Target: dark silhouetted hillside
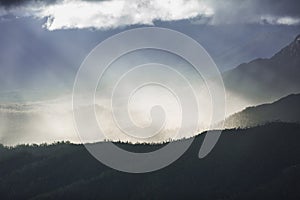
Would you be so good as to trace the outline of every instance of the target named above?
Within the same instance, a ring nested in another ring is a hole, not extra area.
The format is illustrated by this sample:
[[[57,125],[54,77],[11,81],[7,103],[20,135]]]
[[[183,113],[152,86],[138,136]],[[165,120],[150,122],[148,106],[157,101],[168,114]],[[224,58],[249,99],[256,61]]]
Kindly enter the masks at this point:
[[[253,107],[249,107],[242,111],[238,113],[232,115],[226,119],[225,123],[225,127],[228,128],[240,127],[242,128],[255,126],[264,124],[268,122],[280,121],[283,122],[300,122],[300,94],[293,94],[285,97],[279,100],[269,104],[264,104],[257,106]]]
[[[31,146],[22,145],[12,148],[0,147],[0,199],[300,199],[300,124],[272,123],[266,125],[248,129],[225,130],[216,146],[208,156],[201,160],[196,157],[205,134],[197,136],[189,150],[178,160],[168,167],[155,172],[144,174],[129,174],[116,171],[101,164],[88,153],[83,146],[67,143],[59,143],[51,145]],[[128,149],[147,150],[152,146],[141,145],[119,144],[124,147],[128,145]],[[154,145],[155,149],[161,145]]]

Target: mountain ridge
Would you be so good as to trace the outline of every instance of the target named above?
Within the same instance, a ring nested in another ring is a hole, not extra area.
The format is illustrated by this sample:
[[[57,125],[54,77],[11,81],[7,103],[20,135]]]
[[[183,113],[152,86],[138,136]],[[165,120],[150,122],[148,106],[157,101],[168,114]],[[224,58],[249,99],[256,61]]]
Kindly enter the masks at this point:
[[[262,105],[248,107],[241,111],[229,116],[225,121],[225,128],[242,128],[251,127],[259,125],[262,125],[266,123],[277,121],[285,122],[300,123],[300,93],[296,94],[291,94],[282,98],[271,103],[261,104]]]
[[[269,58],[258,58],[246,63],[241,64],[235,68],[225,72],[222,74],[225,87],[227,91],[229,104],[234,106],[234,96],[237,96],[246,101],[251,105],[256,105],[273,101],[287,95],[300,92],[300,81],[299,77],[300,71],[300,34],[292,42]],[[241,110],[244,106],[245,107],[250,105],[243,105],[235,111]]]

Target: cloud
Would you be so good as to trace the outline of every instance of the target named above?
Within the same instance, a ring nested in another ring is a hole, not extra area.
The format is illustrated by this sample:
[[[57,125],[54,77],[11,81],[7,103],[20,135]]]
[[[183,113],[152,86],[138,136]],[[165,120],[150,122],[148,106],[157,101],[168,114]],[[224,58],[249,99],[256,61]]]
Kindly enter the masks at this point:
[[[87,137],[80,139],[77,134],[74,122],[72,108],[70,100],[62,98],[56,101],[49,101],[25,103],[5,104],[0,104],[0,144],[13,145],[28,143],[51,143],[56,141],[67,140],[75,143],[79,143],[103,141],[105,138],[109,140],[135,143],[140,142],[158,143],[167,141],[170,139],[179,139],[185,137],[191,137],[196,133],[184,133],[187,135],[179,135],[175,138],[178,127],[170,128],[166,128],[154,137],[142,139],[135,138],[125,134],[118,128],[111,117],[111,111],[105,107],[98,105],[95,107],[96,114],[102,125],[101,128],[105,135],[100,134],[98,129],[94,131],[88,126],[90,121],[88,111],[95,108],[92,105],[82,105],[74,109],[76,110],[81,110],[80,121],[83,121],[89,131],[85,134],[98,132],[91,137],[95,139],[86,140]]]
[[[155,20],[169,21],[187,19],[195,17],[201,14],[202,15],[207,16],[212,15],[212,11],[207,7],[195,0],[190,0],[187,2],[183,0],[175,1],[158,1],[160,0],[145,1],[133,0],[135,1],[120,0],[102,1],[104,2],[94,1],[84,1],[68,0],[57,4],[45,7],[36,15],[41,18],[48,17],[48,22],[44,25],[50,30],[72,28],[91,28],[106,29],[135,24],[152,25]],[[82,12],[82,16],[78,14]]]
[[[284,1],[276,0],[268,0],[264,1],[254,0],[243,0],[245,1],[233,0],[222,1],[214,0],[178,0],[174,1],[166,0],[79,0],[53,0],[49,1],[33,0],[15,0],[11,1],[5,0],[0,1],[0,15],[4,15],[11,14],[19,17],[30,16],[41,19],[48,19],[44,25],[48,30],[85,28],[108,29],[138,24],[151,25],[157,20],[164,21],[170,21],[190,19],[194,23],[217,25],[222,24],[253,23],[259,24],[288,25],[299,25],[300,16],[299,12],[300,3],[296,0],[288,0]]]
[[[152,25],[155,20],[169,21],[187,19],[196,17],[200,15],[207,17],[213,15],[212,10],[199,1],[195,0],[162,1],[158,0],[149,0],[145,1],[133,0],[132,1],[124,0],[96,1],[68,0],[64,0],[51,4],[44,4],[40,2],[33,2],[29,3],[9,9],[8,13],[20,16],[33,16],[39,18],[47,18],[47,21],[44,26],[50,30],[63,29],[86,28],[107,29],[136,24]]]
[[[279,25],[299,25],[300,23],[300,18],[287,17],[283,17],[267,16],[263,16],[262,19],[263,22],[268,24]]]
[[[36,3],[51,4],[56,2],[59,0],[49,0],[45,1],[41,0],[0,0],[0,5],[6,7],[10,7],[22,5],[29,3]]]

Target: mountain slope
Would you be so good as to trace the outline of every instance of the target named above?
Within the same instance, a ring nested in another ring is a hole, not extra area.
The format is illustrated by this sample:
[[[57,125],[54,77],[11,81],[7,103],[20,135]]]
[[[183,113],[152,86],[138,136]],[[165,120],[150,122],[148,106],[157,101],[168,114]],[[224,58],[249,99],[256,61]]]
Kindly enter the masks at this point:
[[[270,102],[292,93],[300,93],[300,81],[299,77],[300,71],[300,35],[295,38],[294,41],[270,58],[268,59],[257,59],[250,62],[242,64],[233,69],[223,73],[224,84],[229,95],[228,96],[229,105],[234,104],[234,102],[230,103],[231,100],[232,102],[235,95],[242,99],[247,100],[248,103],[252,105],[257,105],[263,103]]]
[[[159,171],[143,174],[131,174],[118,172],[103,165],[96,160],[87,152],[83,146],[65,143],[54,144],[49,146],[20,146],[13,148],[0,147],[0,199],[7,199],[132,199],[242,199],[300,199],[300,159],[299,155],[300,124],[273,123],[264,126],[240,130],[227,130],[223,132],[219,141],[211,153],[203,159],[198,159],[198,152],[205,134],[199,135],[185,154],[173,164]],[[146,149],[150,146],[122,144],[142,150]]]
[[[254,107],[249,107],[238,113],[232,115],[228,117],[225,121],[225,127],[228,128],[240,127],[242,128],[260,125],[270,122],[278,121],[285,122],[300,122],[300,94],[292,94],[280,99],[279,100],[269,104],[264,104]]]

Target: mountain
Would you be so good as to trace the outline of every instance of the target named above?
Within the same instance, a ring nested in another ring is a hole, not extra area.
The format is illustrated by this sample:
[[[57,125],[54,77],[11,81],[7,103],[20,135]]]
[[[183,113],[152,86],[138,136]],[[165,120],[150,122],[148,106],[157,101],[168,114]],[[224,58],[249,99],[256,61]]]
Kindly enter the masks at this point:
[[[239,127],[243,128],[248,127],[260,125],[270,122],[278,121],[285,122],[296,122],[300,123],[300,94],[291,94],[272,103],[259,105],[254,107],[249,107],[240,112],[239,112],[228,117],[225,121],[225,127],[228,128]]]
[[[7,199],[204,199],[222,199],[226,200],[251,199],[284,199],[288,200],[300,199],[300,154],[300,124],[282,123],[278,122],[247,129],[224,130],[219,141],[211,153],[203,159],[198,159],[198,153],[205,134],[197,136],[191,146],[184,155],[171,165],[158,171],[142,174],[130,174],[116,171],[103,165],[92,157],[83,146],[67,143],[58,143],[50,145],[21,145],[14,147],[8,147],[0,146],[0,199]],[[145,152],[152,148],[162,147],[159,145],[142,145],[118,144],[121,148],[134,149]]]
[[[239,100],[245,100],[248,105],[257,105],[263,103],[270,102],[292,93],[300,93],[300,81],[299,77],[300,71],[300,34],[290,44],[270,58],[261,59],[261,58],[254,60],[248,63],[244,63],[233,69],[223,73],[223,78],[226,89],[228,92],[229,107],[236,104],[234,98],[238,97]],[[243,106],[242,104],[239,108]]]

